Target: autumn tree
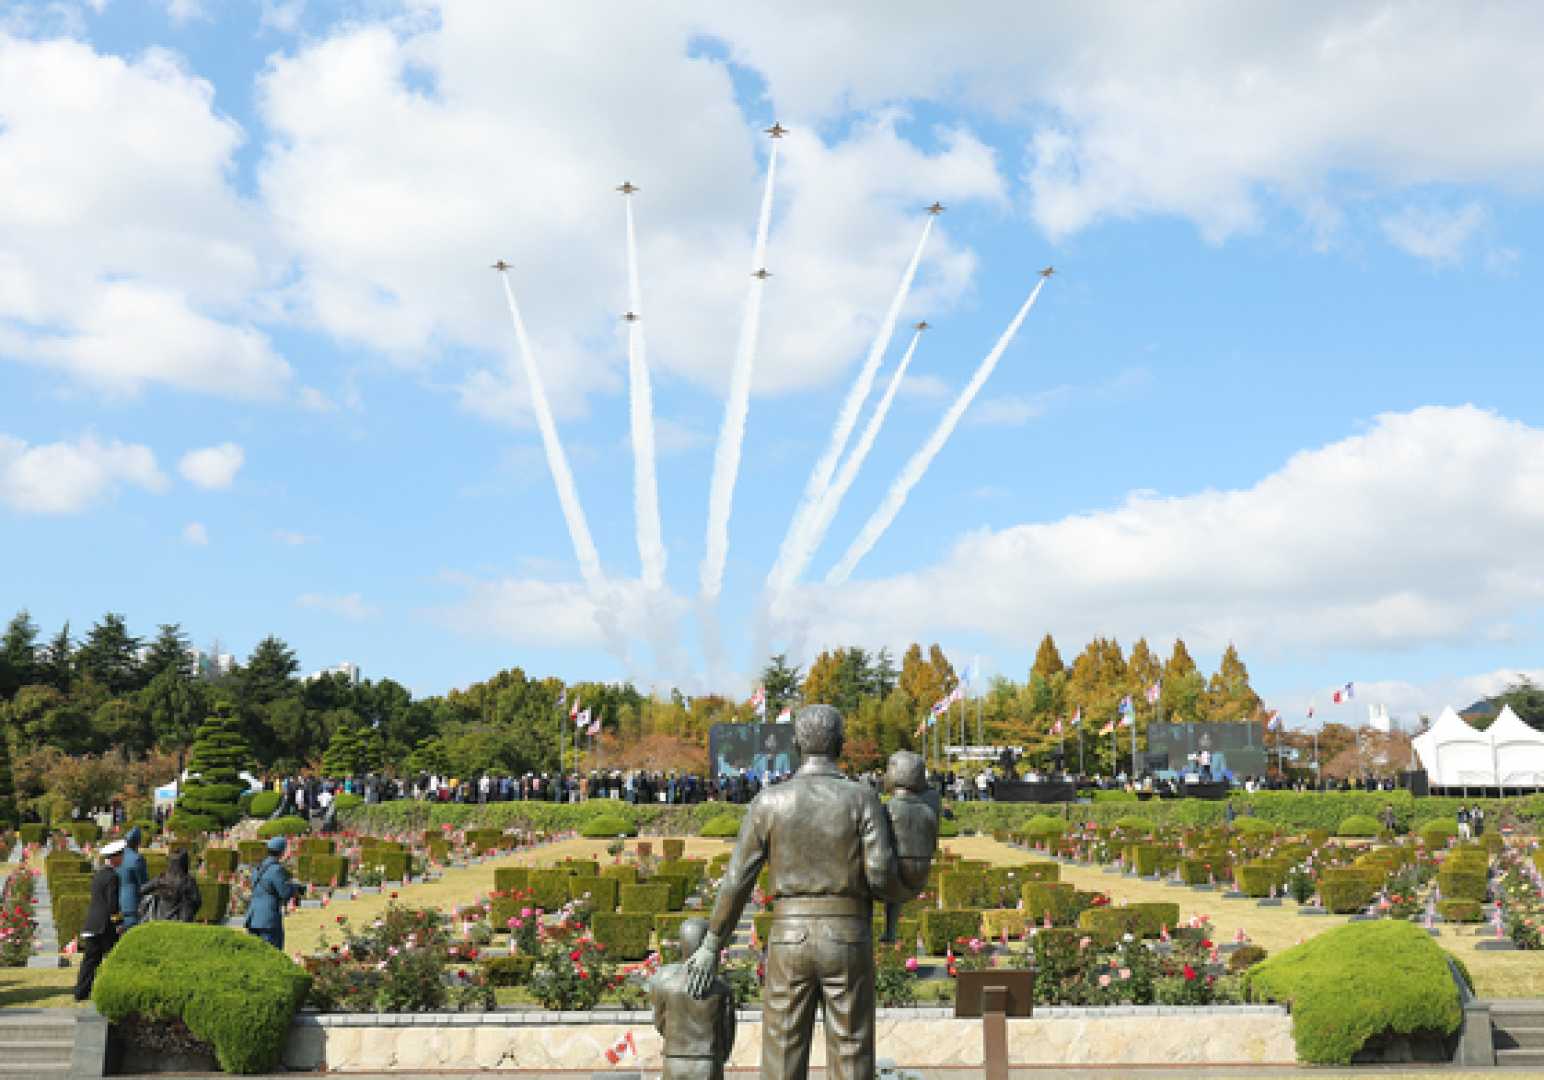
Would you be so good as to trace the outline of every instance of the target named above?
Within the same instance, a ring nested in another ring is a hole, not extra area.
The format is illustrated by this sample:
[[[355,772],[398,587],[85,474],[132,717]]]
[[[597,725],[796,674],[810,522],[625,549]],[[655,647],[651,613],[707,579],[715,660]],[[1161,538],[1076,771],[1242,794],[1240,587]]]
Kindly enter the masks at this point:
[[[1177,637],[1170,656],[1164,667],[1161,702],[1164,719],[1177,723],[1201,720],[1206,683],[1183,640]]]
[[[1261,699],[1250,686],[1248,672],[1235,647],[1230,642],[1222,657],[1219,668],[1210,681],[1204,698],[1203,718],[1215,722],[1246,720],[1255,714],[1262,704]]]

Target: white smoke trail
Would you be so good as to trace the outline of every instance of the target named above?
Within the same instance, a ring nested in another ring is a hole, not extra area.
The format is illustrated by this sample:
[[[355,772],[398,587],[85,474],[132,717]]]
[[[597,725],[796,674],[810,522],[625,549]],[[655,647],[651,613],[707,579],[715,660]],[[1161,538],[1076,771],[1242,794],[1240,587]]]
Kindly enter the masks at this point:
[[[989,354],[920,450],[909,460],[881,503],[842,558],[825,577],[825,584],[836,585],[845,582],[860,561],[874,546],[898,514],[913,487],[919,482],[992,372],[1004,351],[1016,334],[1035,303],[1047,279],[1042,277]]]
[[[510,312],[522,365],[530,390],[532,404],[548,464],[580,570],[609,650],[627,663],[626,646],[617,620],[615,599],[606,580],[578,495],[572,472],[558,435],[543,383],[507,273],[500,272]]]
[[[632,197],[630,192],[625,195],[627,264],[629,288],[630,319],[628,323],[628,346],[632,444],[634,457],[635,517],[643,584],[647,590],[656,591],[663,587],[667,556],[663,542],[657,484],[655,434],[650,374],[646,357]]]
[[[752,262],[752,274],[728,397],[716,451],[711,483],[705,554],[700,571],[700,585],[704,603],[715,603],[721,592],[729,542],[728,529],[745,431],[765,278],[757,275],[764,267],[773,198],[778,143],[774,138],[769,158]]]
[[[812,539],[816,514],[830,484],[839,459],[855,426],[863,404],[872,387],[879,365],[893,335],[894,327],[912,284],[936,216],[930,214],[867,356],[844,401],[826,449],[812,470],[790,527],[781,545],[777,559],[767,578],[766,587],[773,597],[779,597],[792,585],[814,554]]]

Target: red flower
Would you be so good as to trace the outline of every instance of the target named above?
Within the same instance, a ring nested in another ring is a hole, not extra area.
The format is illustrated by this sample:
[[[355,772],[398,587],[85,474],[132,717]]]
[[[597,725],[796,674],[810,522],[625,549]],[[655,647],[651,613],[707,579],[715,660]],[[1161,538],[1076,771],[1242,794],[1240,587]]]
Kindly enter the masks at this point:
[[[1203,940],[1201,943],[1201,947],[1204,949],[1209,950],[1214,947],[1213,943],[1209,940]]]
[[[570,960],[577,963],[582,959],[582,954],[581,950],[576,949],[570,952]]]
[[[588,979],[588,972],[582,969],[578,970],[578,978],[582,980]]]
[[[1191,981],[1195,980],[1197,976],[1195,970],[1188,963],[1184,965],[1182,974],[1186,981]]]

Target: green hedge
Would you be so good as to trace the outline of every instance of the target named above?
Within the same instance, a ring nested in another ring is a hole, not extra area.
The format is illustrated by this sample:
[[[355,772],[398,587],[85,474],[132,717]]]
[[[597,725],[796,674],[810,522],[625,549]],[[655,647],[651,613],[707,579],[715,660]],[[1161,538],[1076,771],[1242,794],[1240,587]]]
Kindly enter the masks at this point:
[[[229,848],[209,847],[203,851],[204,868],[207,873],[218,875],[224,873],[233,873],[237,869],[239,858],[237,850]]]
[[[1473,900],[1443,899],[1437,903],[1437,911],[1445,921],[1457,923],[1478,923],[1483,921],[1483,908],[1481,903]]]
[[[685,847],[685,840],[676,836],[662,840],[661,845],[664,860],[678,860],[684,857]]]
[[[980,910],[958,910],[928,909],[921,912],[919,929],[926,951],[931,955],[942,955],[961,938],[979,937],[981,933],[982,917]]]
[[[737,838],[741,825],[741,820],[739,816],[729,813],[722,813],[706,822],[699,832],[700,836],[710,838]]]
[[[93,821],[75,821],[70,824],[68,831],[77,844],[83,846],[93,844],[101,837],[101,828]]]
[[[570,875],[579,876],[596,877],[599,872],[599,865],[595,860],[575,859],[565,859],[558,867]]]
[[[1158,846],[1147,844],[1134,845],[1135,850],[1134,869],[1139,876],[1146,877],[1156,876],[1158,872],[1161,850]]]
[[[568,878],[569,899],[573,900],[586,899],[592,912],[612,912],[616,910],[620,883],[614,878],[604,878],[593,876],[575,875]]]
[[[1420,827],[1419,834],[1423,843],[1428,847],[1440,848],[1445,846],[1450,839],[1457,837],[1458,831],[1456,821],[1444,818],[1427,822]]]
[[[1382,826],[1376,818],[1365,814],[1352,814],[1342,820],[1335,831],[1335,835],[1343,837],[1364,838],[1377,837],[1382,831]]]
[[[278,836],[302,836],[309,833],[309,824],[305,819],[293,816],[287,816],[263,822],[258,828],[258,836],[266,839]]]
[[[941,874],[939,884],[939,905],[946,909],[981,908],[994,905],[988,904],[986,897],[986,877],[984,873],[974,870],[949,870]]]
[[[1445,899],[1464,900],[1483,902],[1487,896],[1488,881],[1485,870],[1473,871],[1466,868],[1450,869],[1445,866],[1437,874],[1437,881],[1442,895]]]
[[[637,827],[632,821],[618,813],[594,817],[580,827],[580,835],[587,838],[633,837],[637,835]]]
[[[1376,890],[1359,876],[1345,875],[1338,877],[1321,877],[1318,887],[1320,898],[1326,910],[1334,914],[1353,914],[1364,911],[1372,901]]]
[[[406,882],[410,875],[411,857],[407,852],[384,847],[373,847],[361,852],[359,866],[361,870],[379,867],[382,871],[383,880],[390,882]]]
[[[28,823],[18,826],[18,834],[22,843],[26,845],[33,845],[42,844],[48,837],[48,826],[40,823]]]
[[[627,913],[597,912],[592,918],[592,930],[595,940],[604,947],[606,954],[611,958],[623,960],[636,960],[645,958],[651,953],[651,939],[655,924],[653,915],[646,913]]]
[[[639,868],[635,863],[609,865],[601,868],[599,876],[616,879],[620,884],[637,884],[639,879]]]
[[[1158,938],[1164,929],[1174,929],[1180,920],[1178,903],[1166,902],[1129,904],[1123,907],[1096,907],[1082,911],[1078,918],[1078,926],[1092,935],[1106,946],[1114,944],[1127,932],[1138,938]]]
[[[200,906],[195,917],[197,922],[215,924],[223,923],[229,909],[231,890],[230,884],[200,878],[198,882],[201,898]]]
[[[280,793],[269,790],[264,790],[253,794],[247,808],[248,815],[253,818],[265,819],[270,817],[278,808],[282,800]]]
[[[620,911],[627,914],[661,914],[670,910],[670,887],[664,884],[620,885],[619,893]]]
[[[122,1024],[134,1016],[155,1020],[181,1020],[194,1037],[210,1044],[223,1071],[235,1073],[262,1073],[277,1068],[292,1019],[309,989],[310,977],[281,952],[255,937],[223,928],[158,921],[133,930],[107,955],[96,977],[93,1001],[98,1011],[110,1021]]]
[[[531,906],[539,908],[546,912],[556,912],[566,904],[569,898],[568,887],[569,873],[560,869],[532,868],[528,874],[527,887],[533,894],[530,900]]]
[[[513,867],[497,867],[494,872],[494,887],[496,892],[507,894],[518,891],[524,891],[528,886],[530,868],[522,866]]]
[[[1029,882],[1022,886],[1023,910],[1027,922],[1040,926],[1048,913],[1054,925],[1068,925],[1076,920],[1081,911],[1074,887],[1070,883],[1050,882]]]
[[[1447,954],[1419,927],[1402,919],[1348,924],[1325,932],[1250,969],[1245,978],[1251,998],[1290,1003],[1293,1014],[1293,1031],[1299,1059],[1305,1063],[1346,1065],[1369,1040],[1390,1033],[1452,1035],[1463,1022],[1459,995],[1449,971]]]
[[[1256,863],[1236,865],[1233,870],[1238,890],[1248,897],[1261,898],[1270,896],[1272,887],[1280,885],[1281,874],[1275,864]]]
[[[248,841],[244,840],[237,843],[238,863],[243,866],[254,866],[260,863],[266,856],[266,846],[264,842],[255,840]]]
[[[311,854],[301,856],[296,862],[302,880],[318,886],[345,885],[348,879],[348,860],[343,856],[327,854]]]
[[[681,874],[656,873],[649,876],[648,884],[668,886],[669,890],[669,910],[676,911],[683,910],[685,899],[691,890],[691,882],[687,875]]]
[[[488,983],[496,987],[510,987],[526,985],[534,968],[536,958],[528,955],[515,955],[511,956],[489,958],[482,961],[481,970]]]
[[[300,854],[309,855],[330,855],[336,853],[336,841],[330,837],[308,836],[298,842],[297,850]]]
[[[85,919],[91,896],[87,892],[53,893],[51,899],[51,906],[56,929],[56,938],[61,948],[79,935]]]

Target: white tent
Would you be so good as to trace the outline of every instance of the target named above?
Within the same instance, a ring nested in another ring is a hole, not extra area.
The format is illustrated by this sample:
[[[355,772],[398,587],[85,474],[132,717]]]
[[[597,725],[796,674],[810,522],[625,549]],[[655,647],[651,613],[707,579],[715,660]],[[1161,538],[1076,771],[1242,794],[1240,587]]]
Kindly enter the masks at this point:
[[[1431,729],[1412,740],[1413,749],[1427,773],[1430,786],[1440,788],[1466,788],[1533,787],[1544,786],[1544,734],[1529,727],[1507,705],[1495,722],[1484,732],[1476,731],[1450,707],[1445,709]]]

